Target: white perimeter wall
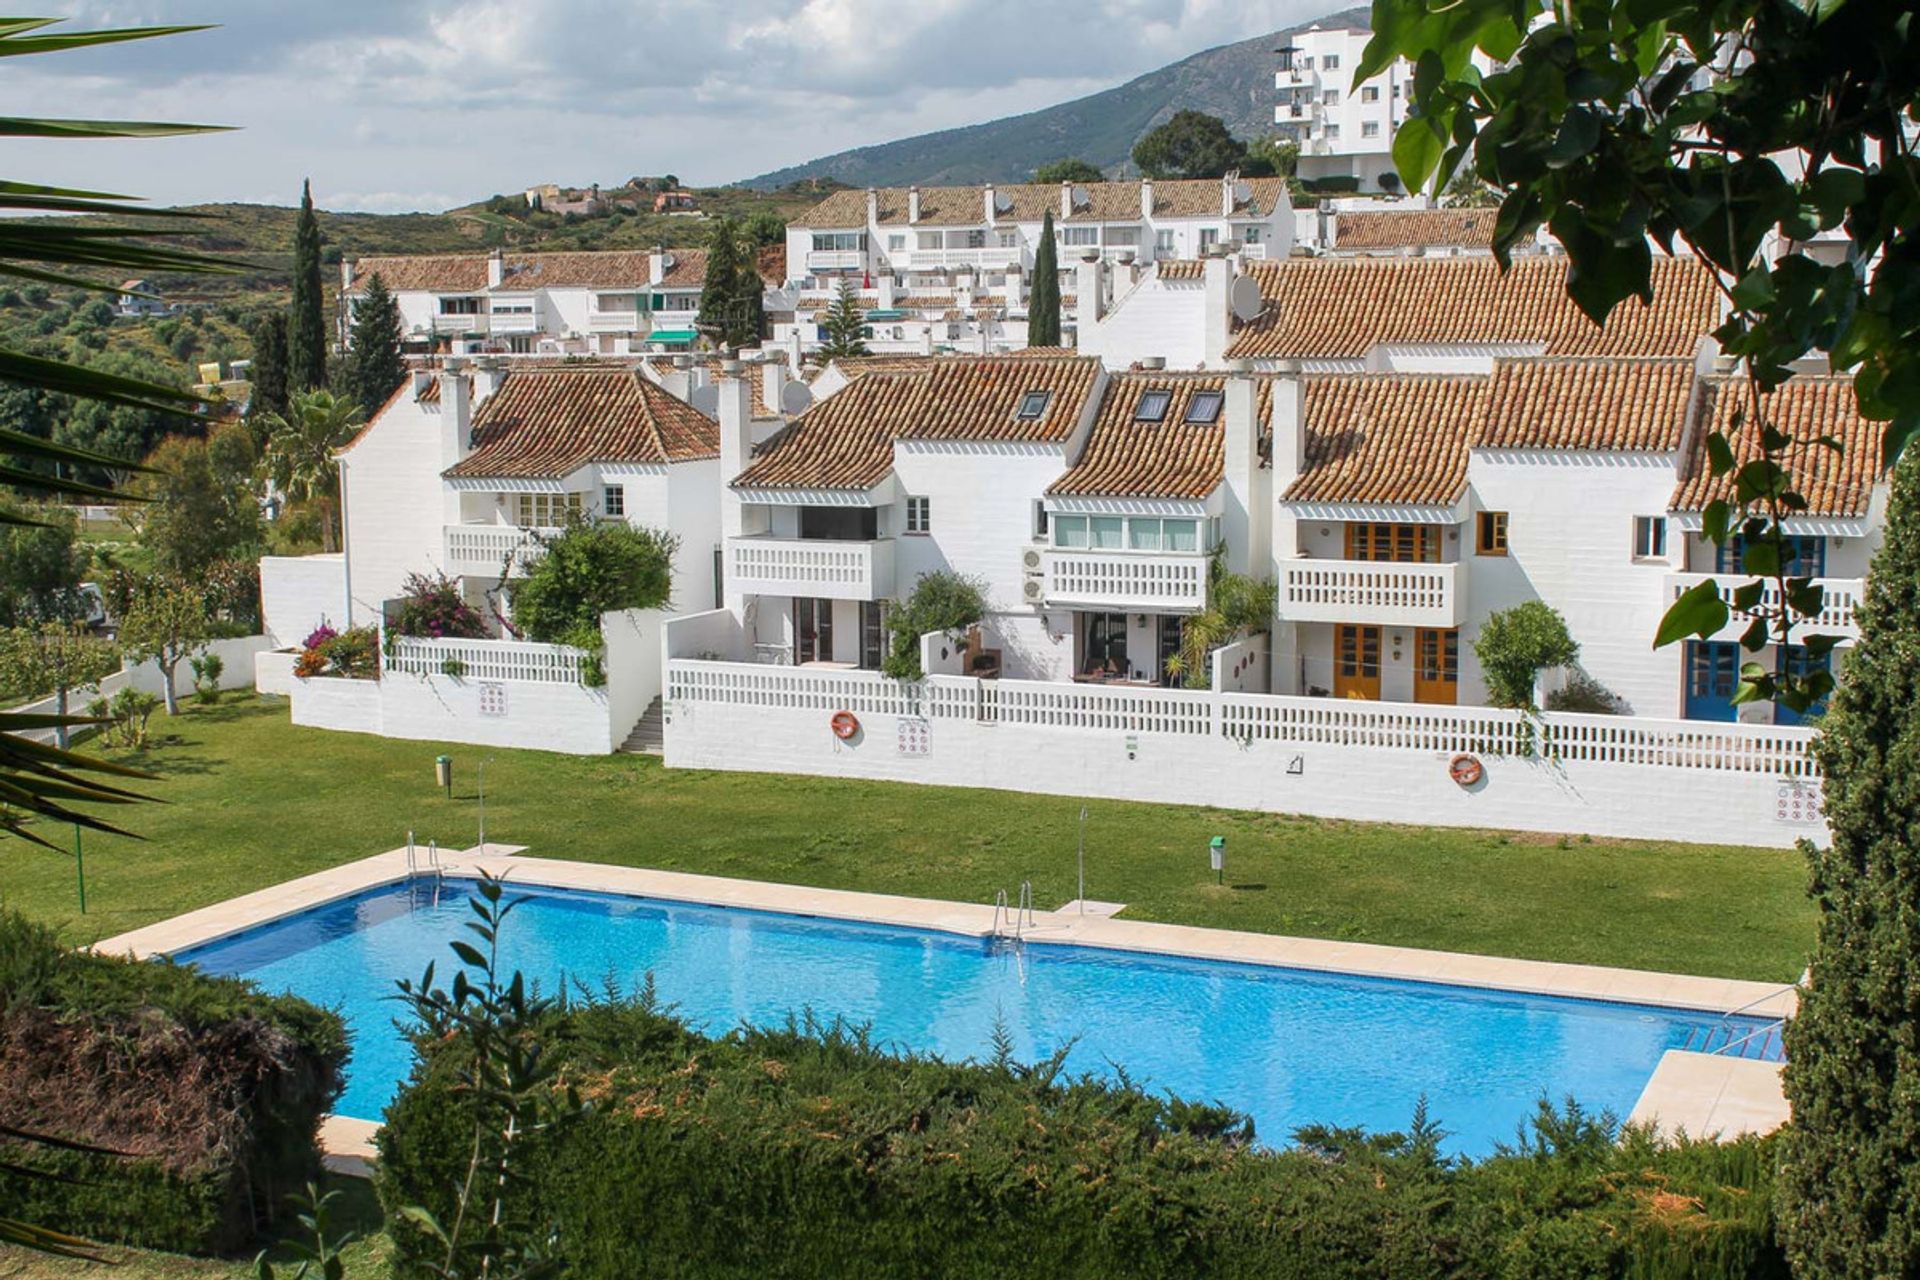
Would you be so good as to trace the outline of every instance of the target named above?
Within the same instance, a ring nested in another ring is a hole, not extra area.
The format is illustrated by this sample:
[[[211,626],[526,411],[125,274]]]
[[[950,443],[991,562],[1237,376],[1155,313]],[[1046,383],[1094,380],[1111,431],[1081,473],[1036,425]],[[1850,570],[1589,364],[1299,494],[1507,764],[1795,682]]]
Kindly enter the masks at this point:
[[[275,648],[297,647],[321,622],[329,622],[338,629],[345,629],[346,590],[344,557],[337,553],[297,557],[263,557],[259,564],[263,629]]]
[[[1817,792],[1817,780],[1782,778],[1801,758],[1810,732],[1607,717],[1549,716],[1545,721],[1562,745],[1553,759],[1521,757],[1514,713],[1178,691],[1129,691],[936,677],[912,686],[871,675],[676,661],[667,672],[665,762],[668,766],[811,774],[1306,814],[1334,818],[1786,847],[1799,837],[1825,838],[1819,819],[1792,821],[1778,817],[1782,789]],[[1450,756],[1469,746],[1485,766],[1485,781],[1464,789],[1448,776]],[[833,736],[829,719],[840,708],[855,712],[862,728],[846,742]],[[925,732],[926,754],[908,754],[901,722]],[[996,700],[992,717],[981,719],[981,696]]]
[[[608,690],[559,683],[516,681],[489,682],[438,675],[396,675],[377,681],[320,677],[292,682],[291,719],[295,725],[405,739],[546,750],[572,754],[607,754],[613,749]],[[480,714],[481,688],[491,682],[505,690],[505,714]],[[619,731],[623,740],[632,724]]]
[[[382,601],[399,596],[408,574],[444,571],[444,525],[458,520],[458,497],[442,485],[441,409],[438,404],[424,405],[405,393],[392,402],[342,458],[347,510],[347,544],[351,557],[352,622],[377,622]],[[335,613],[332,622],[343,630],[349,620]]]

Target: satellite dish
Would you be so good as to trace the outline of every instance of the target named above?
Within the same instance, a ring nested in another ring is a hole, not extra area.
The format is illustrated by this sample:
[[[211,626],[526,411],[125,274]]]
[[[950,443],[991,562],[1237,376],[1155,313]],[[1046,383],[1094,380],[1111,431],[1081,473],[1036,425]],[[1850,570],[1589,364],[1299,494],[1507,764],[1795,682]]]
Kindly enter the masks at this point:
[[[811,389],[806,385],[797,381],[789,381],[783,386],[780,397],[782,412],[789,416],[796,416],[810,407],[814,399]]]
[[[1010,194],[1002,192],[995,192],[994,203],[996,214],[1002,214],[1010,212],[1013,207],[1013,199]]]
[[[1250,182],[1244,181],[1235,181],[1233,188],[1234,201],[1236,205],[1244,205],[1251,201],[1253,194],[1253,188]]]
[[[1072,208],[1080,208],[1087,207],[1090,203],[1091,198],[1089,189],[1082,185],[1075,185],[1071,187],[1070,200]]]
[[[1250,322],[1258,318],[1265,305],[1257,282],[1251,275],[1241,275],[1232,282],[1229,293],[1230,308],[1234,317],[1243,322]]]

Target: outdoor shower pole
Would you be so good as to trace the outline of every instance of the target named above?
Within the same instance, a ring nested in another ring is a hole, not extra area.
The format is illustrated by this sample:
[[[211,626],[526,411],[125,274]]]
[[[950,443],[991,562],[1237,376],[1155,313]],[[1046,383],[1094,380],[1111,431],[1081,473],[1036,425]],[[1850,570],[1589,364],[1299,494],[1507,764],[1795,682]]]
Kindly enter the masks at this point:
[[[484,767],[491,757],[480,760],[478,768],[479,835],[479,851],[484,857],[486,845],[484,795]]]
[[[82,844],[82,834],[80,824],[74,823],[74,839],[78,892],[79,910],[81,914],[86,914],[86,898]]]
[[[1086,899],[1084,873],[1085,823],[1088,812],[1084,803],[1080,809],[1077,859],[1078,877],[1078,895],[1079,913],[1084,916]]]

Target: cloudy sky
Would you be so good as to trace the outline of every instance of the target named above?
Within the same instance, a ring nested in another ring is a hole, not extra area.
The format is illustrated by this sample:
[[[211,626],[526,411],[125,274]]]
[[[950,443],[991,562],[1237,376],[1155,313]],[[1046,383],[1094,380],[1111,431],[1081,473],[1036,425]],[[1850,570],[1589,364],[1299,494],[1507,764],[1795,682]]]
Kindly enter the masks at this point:
[[[307,174],[323,207],[379,211],[438,210],[543,181],[616,183],[633,174],[675,173],[692,184],[719,184],[846,148],[1030,110],[1103,88],[1213,45],[1262,34],[1342,6],[1333,0],[728,0],[172,0],[46,0],[28,9],[90,27],[207,22],[219,29],[125,46],[0,61],[0,113],[189,120],[238,126],[239,133],[146,142],[10,142],[5,174],[12,179],[103,185],[170,203],[223,199],[290,204]]]

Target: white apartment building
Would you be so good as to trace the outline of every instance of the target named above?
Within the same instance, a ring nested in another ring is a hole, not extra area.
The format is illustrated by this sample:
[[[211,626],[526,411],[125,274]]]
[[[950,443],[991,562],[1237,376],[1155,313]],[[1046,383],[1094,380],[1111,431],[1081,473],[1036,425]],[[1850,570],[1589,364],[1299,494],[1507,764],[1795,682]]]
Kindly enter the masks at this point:
[[[1298,177],[1310,183],[1329,178],[1354,178],[1360,191],[1396,193],[1404,190],[1390,157],[1393,132],[1406,120],[1413,90],[1414,66],[1402,58],[1356,88],[1352,81],[1372,32],[1365,27],[1314,25],[1293,35],[1291,44],[1281,49],[1274,82],[1277,96],[1274,117],[1277,133],[1299,144]],[[1483,73],[1492,71],[1492,63],[1476,52],[1475,63]]]
[[[797,352],[819,345],[819,317],[843,285],[855,287],[867,319],[867,347],[877,354],[991,353],[1025,347],[1028,297],[1044,216],[1053,213],[1063,308],[1063,341],[1072,346],[1072,330],[1093,303],[1081,296],[1077,264],[1090,257],[1138,277],[1151,262],[1194,258],[1213,246],[1237,245],[1247,257],[1285,257],[1293,245],[1293,213],[1283,179],[1223,179],[875,189],[837,192],[789,224],[787,244],[788,287],[795,314],[790,324],[775,326],[775,342]]]
[[[500,250],[480,254],[368,257],[341,261],[341,342],[346,342],[352,307],[376,274],[399,303],[407,349],[412,352],[469,355],[619,356],[691,350],[699,343],[699,302],[706,275],[706,250],[657,248],[650,251],[545,252],[522,253]],[[790,305],[779,289],[784,273],[777,248],[761,255],[761,269],[769,278],[768,310]]]

